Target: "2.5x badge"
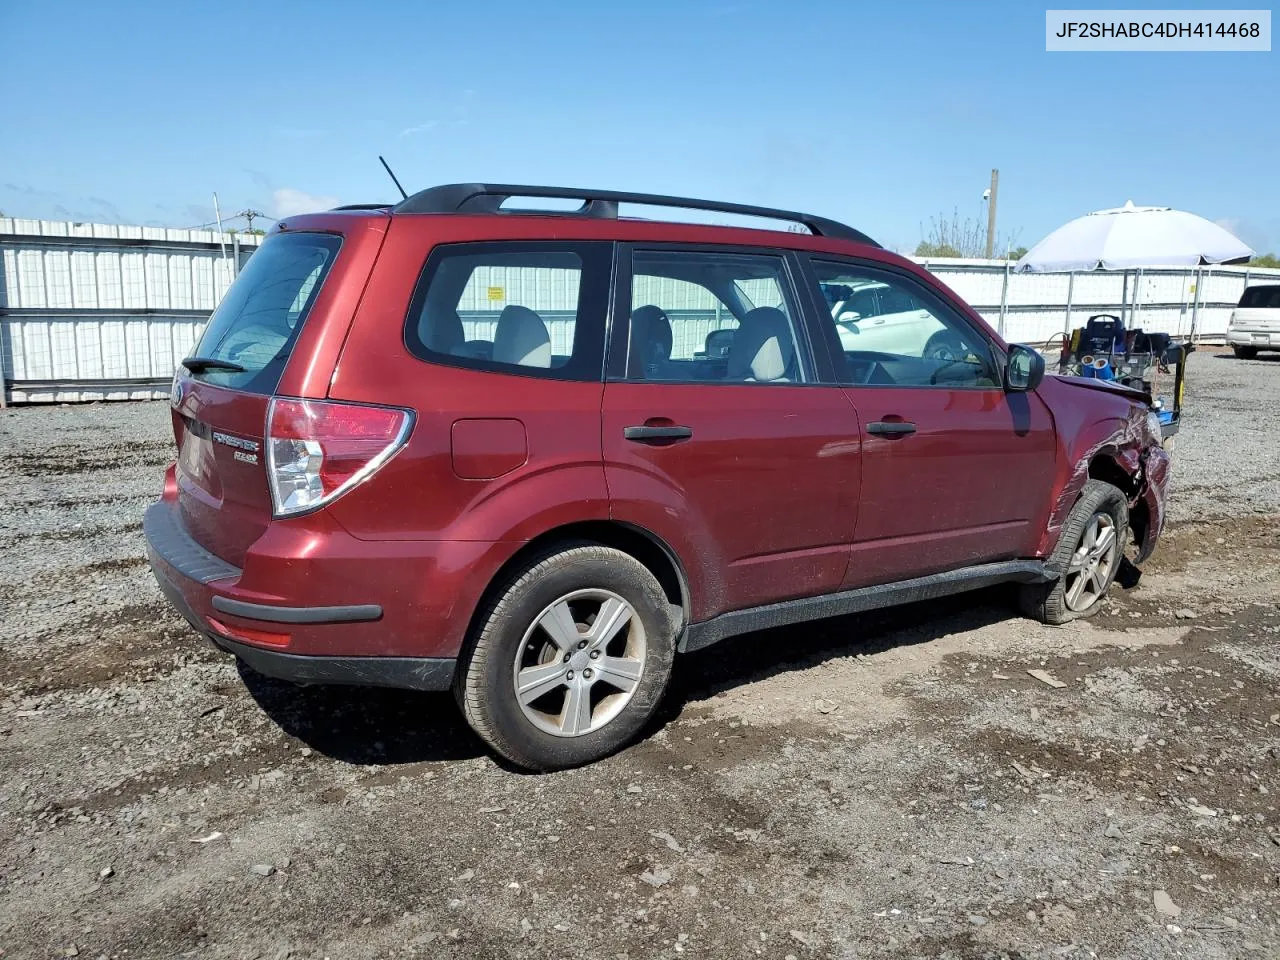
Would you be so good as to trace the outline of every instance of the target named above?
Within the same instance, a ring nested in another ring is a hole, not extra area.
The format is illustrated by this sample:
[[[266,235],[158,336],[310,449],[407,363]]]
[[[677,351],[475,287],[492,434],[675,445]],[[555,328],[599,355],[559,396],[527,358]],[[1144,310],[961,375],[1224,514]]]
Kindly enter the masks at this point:
[[[233,448],[233,456],[236,460],[251,464],[258,464],[259,442],[217,431],[212,431],[212,438],[216,442]]]

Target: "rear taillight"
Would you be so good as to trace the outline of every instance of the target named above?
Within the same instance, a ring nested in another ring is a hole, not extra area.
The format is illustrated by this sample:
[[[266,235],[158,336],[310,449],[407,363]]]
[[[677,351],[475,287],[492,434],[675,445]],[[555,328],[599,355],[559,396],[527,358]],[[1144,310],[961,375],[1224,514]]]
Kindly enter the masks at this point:
[[[267,469],[275,517],[285,517],[309,511],[327,504],[368,478],[403,446],[412,428],[413,413],[397,408],[298,399],[274,398],[269,407],[266,442]]]

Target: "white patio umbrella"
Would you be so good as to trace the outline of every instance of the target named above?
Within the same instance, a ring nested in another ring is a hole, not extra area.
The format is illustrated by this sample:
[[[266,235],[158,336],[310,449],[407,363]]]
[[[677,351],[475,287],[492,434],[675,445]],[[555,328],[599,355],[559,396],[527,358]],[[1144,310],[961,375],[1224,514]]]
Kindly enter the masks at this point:
[[[1253,255],[1252,249],[1220,226],[1199,216],[1167,207],[1136,206],[1130,200],[1122,207],[1097,211],[1071,221],[1049,234],[1018,261],[1014,269],[1020,272],[1059,272],[1101,269],[1114,270],[1153,266],[1189,266],[1224,263],[1247,259]]]

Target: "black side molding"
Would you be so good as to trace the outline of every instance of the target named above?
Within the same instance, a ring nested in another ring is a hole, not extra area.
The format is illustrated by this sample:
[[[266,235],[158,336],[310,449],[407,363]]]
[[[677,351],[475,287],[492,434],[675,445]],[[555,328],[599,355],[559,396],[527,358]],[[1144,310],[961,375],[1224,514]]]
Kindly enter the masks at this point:
[[[1015,560],[978,565],[894,583],[865,587],[822,596],[803,598],[722,614],[710,620],[688,624],[679,644],[679,651],[698,650],[735,635],[922,600],[931,599],[1005,582],[1045,582],[1053,577],[1041,560]]]
[[[278,606],[246,602],[214,595],[212,599],[212,607],[220,612],[240,617],[270,622],[296,624],[310,624],[363,622],[376,620],[382,617],[382,608],[375,604],[301,607]]]
[[[457,662],[451,658],[314,656],[291,654],[251,646],[205,631],[205,635],[220,649],[237,657],[260,674],[301,684],[327,684],[383,687],[427,691],[441,691],[450,689]]]

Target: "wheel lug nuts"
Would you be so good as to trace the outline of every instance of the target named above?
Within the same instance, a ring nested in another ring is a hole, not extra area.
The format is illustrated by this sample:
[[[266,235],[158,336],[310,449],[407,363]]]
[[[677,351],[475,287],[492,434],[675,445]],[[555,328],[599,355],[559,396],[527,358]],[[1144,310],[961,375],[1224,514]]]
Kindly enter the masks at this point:
[[[580,641],[578,645],[578,649],[584,649],[587,645],[586,641]]]
[[[569,662],[571,658],[569,654],[565,654],[563,657],[563,662],[567,663]]]
[[[599,650],[592,650],[589,655],[591,659],[597,659],[600,655]]]
[[[566,674],[566,679],[571,680],[574,678],[574,670],[569,670]]]
[[[583,670],[583,677],[589,679],[593,676],[593,671],[589,668]]]

